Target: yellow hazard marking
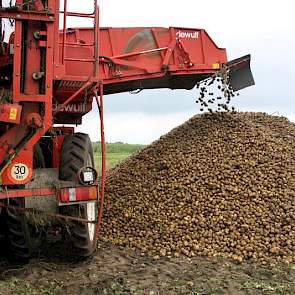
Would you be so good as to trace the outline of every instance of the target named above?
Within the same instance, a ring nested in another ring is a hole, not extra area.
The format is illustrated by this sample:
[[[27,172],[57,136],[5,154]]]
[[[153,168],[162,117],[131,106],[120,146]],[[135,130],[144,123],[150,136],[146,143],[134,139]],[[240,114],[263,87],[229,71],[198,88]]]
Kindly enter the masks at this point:
[[[9,117],[10,120],[16,120],[17,116],[17,108],[10,108],[10,112]]]
[[[220,64],[218,63],[214,63],[213,65],[212,63],[212,68],[215,69],[220,69]]]

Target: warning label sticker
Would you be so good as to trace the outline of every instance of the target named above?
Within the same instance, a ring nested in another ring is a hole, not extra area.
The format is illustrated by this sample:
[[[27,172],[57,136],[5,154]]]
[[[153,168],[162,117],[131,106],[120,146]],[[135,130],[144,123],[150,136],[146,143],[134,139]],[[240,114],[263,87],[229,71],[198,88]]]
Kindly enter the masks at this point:
[[[17,109],[15,108],[10,108],[10,112],[9,117],[10,120],[16,120],[17,116]]]

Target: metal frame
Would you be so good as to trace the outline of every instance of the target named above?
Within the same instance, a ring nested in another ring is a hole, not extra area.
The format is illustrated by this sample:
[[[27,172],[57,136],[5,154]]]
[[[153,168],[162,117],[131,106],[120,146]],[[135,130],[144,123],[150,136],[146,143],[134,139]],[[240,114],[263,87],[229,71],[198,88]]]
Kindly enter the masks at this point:
[[[67,16],[86,17],[94,18],[93,37],[94,41],[93,45],[94,57],[92,61],[93,65],[92,75],[88,77],[88,81],[66,100],[63,104],[59,106],[54,115],[64,109],[65,106],[72,101],[80,94],[98,84],[99,80],[98,63],[99,19],[99,10],[97,4],[97,0],[94,1],[95,8],[92,14],[75,13],[67,11],[67,0],[64,1],[64,11],[59,12],[59,0],[48,0],[48,11],[40,11],[40,1],[36,2],[36,10],[24,10],[23,0],[16,0],[16,10],[1,10],[1,17],[15,19],[15,26],[13,68],[13,94],[12,92],[13,103],[22,103],[22,120],[14,122],[20,124],[16,124],[5,133],[0,139],[0,175],[2,172],[2,183],[9,184],[15,184],[13,180],[9,177],[9,172],[7,167],[17,161],[23,163],[31,170],[32,164],[32,148],[45,132],[53,126],[52,107],[53,85],[54,78],[56,77],[55,70],[57,68],[62,79],[64,68],[66,49],[66,30]],[[46,62],[45,66],[46,72],[44,76],[44,94],[39,93],[38,84],[31,77],[39,66],[41,57],[39,51],[43,47],[46,51]],[[33,36],[36,29],[36,23],[26,21],[39,20],[39,36],[43,36],[47,40],[34,40],[38,51],[33,54],[26,53],[26,57],[23,49],[25,45],[29,40],[23,38]],[[61,48],[55,42],[59,37],[58,23],[60,13],[64,15],[63,34],[63,43]],[[40,104],[44,105],[44,115],[42,119],[39,113]],[[62,54],[61,66],[57,67],[60,64],[59,57],[60,49]],[[28,127],[35,130],[28,136]],[[36,121],[41,121],[40,126],[34,126]],[[45,31],[41,30],[43,22],[46,27]],[[28,32],[26,37],[23,31],[24,27]],[[27,118],[32,118],[29,122]],[[14,134],[18,134],[17,139]],[[16,184],[22,184],[21,181]],[[27,178],[24,183],[28,181]]]
[[[4,133],[0,139],[0,170],[2,174],[1,182],[7,184],[15,184],[5,173],[6,168],[19,160],[32,170],[32,148],[45,132],[53,126],[52,115],[53,79],[57,77],[55,68],[58,68],[58,75],[63,75],[66,58],[66,30],[67,16],[94,18],[93,39],[93,51],[95,52],[93,60],[93,70],[87,81],[56,110],[55,114],[59,112],[69,103],[81,93],[88,89],[92,91],[93,95],[97,95],[96,88],[102,89],[102,85],[99,81],[98,52],[99,30],[99,12],[96,0],[94,2],[94,12],[89,15],[67,11],[67,0],[64,1],[64,11],[59,12],[59,0],[48,0],[48,11],[42,11],[43,4],[39,1],[34,2],[35,10],[25,10],[23,0],[17,0],[15,10],[10,10],[0,9],[0,17],[15,19],[14,53],[13,60],[13,86],[12,97],[14,104],[1,106],[5,108],[5,115],[0,116],[0,121],[10,123],[9,114],[12,108],[17,106],[17,120],[13,120],[14,125]],[[0,200],[21,197],[58,197],[63,189],[42,188],[36,189],[18,189],[12,190],[2,186],[5,190],[0,191]],[[34,70],[39,69],[42,48],[44,48],[46,58],[44,67],[46,71],[44,75],[44,93],[40,93],[37,82],[33,79]],[[60,68],[59,54],[60,50],[55,41],[59,38],[58,22],[60,12],[64,16],[63,31],[62,58]],[[27,54],[28,48],[24,49],[30,37],[35,36],[37,31],[41,40],[33,40],[37,50],[34,54]],[[39,211],[39,213],[50,215],[59,218],[84,222],[90,222],[84,219]],[[101,223],[104,191],[104,180],[101,181],[101,198],[98,215]],[[103,100],[101,90],[99,102],[101,125],[103,127]],[[103,174],[105,178],[105,150],[103,146]],[[28,208],[16,208],[16,210],[33,211]],[[12,207],[0,202],[0,207]],[[44,112],[40,114],[40,108],[43,104]],[[54,159],[56,166],[59,159]],[[98,236],[99,229],[96,233],[96,241]],[[31,21],[39,21],[37,25]],[[30,129],[32,134],[27,134]],[[104,146],[104,139],[101,144]],[[35,31],[38,26],[39,30]]]

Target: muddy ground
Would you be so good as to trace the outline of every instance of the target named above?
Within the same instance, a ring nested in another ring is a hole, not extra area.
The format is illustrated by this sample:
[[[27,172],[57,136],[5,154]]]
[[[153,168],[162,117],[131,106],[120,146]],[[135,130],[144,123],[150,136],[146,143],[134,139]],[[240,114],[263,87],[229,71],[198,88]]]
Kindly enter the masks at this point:
[[[0,257],[0,294],[110,294],[146,294],[150,295],[163,294],[231,294],[237,295],[242,294],[295,294],[295,265],[269,265],[264,266],[247,262],[239,263],[220,258],[211,258],[199,257],[191,259],[183,257],[169,259],[165,258],[156,261],[148,257],[141,257],[139,253],[126,249],[122,249],[106,243],[101,242],[98,250],[93,257],[83,262],[77,262],[66,256],[67,248],[58,241],[50,242],[46,241],[33,259],[27,264],[10,263],[5,257]]]

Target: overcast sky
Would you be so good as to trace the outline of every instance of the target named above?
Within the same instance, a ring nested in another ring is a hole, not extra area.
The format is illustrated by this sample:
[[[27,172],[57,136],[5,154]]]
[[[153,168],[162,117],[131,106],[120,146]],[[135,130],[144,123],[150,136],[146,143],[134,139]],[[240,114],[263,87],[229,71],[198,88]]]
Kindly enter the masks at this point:
[[[252,71],[256,82],[255,86],[241,91],[240,96],[233,102],[239,111],[262,111],[284,115],[295,122],[294,84],[295,86],[295,23],[294,18],[295,2],[291,0],[250,0],[246,1],[230,0],[225,1],[215,0],[208,1],[186,0],[179,1],[157,0],[140,1],[130,0],[100,0],[100,26],[122,27],[127,26],[173,26],[199,28],[205,28],[218,46],[226,48],[229,60],[250,53],[252,57]],[[138,95],[124,94],[105,96],[105,113],[106,137],[109,142],[120,141],[134,143],[149,143],[198,112],[198,106],[194,103],[197,95],[196,90],[188,91],[153,90],[142,92]],[[99,134],[97,112],[93,111],[83,119],[83,126],[78,129],[90,133],[93,140],[98,140]],[[71,4],[73,10],[90,11],[93,4],[92,0],[79,1],[75,0],[68,0]],[[79,26],[83,25],[75,20],[70,26]]]

